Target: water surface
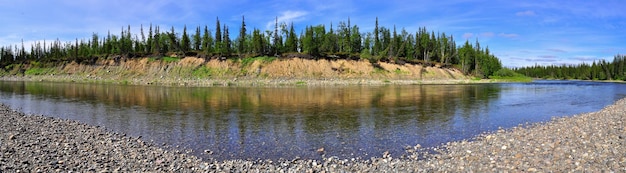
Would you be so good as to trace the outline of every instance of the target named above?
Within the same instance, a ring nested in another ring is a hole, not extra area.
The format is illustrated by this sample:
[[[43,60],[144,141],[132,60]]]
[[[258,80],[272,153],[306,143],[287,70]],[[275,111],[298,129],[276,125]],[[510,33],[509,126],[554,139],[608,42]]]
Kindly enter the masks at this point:
[[[271,88],[235,87],[212,87],[208,88],[116,85],[36,82],[14,82],[0,81],[0,102],[29,113],[75,120],[93,125],[103,126],[112,131],[137,136],[153,141],[196,151],[197,155],[205,158],[234,159],[321,158],[318,149],[323,148],[327,156],[371,158],[387,151],[398,157],[404,153],[404,147],[419,144],[426,147],[439,145],[446,142],[470,138],[483,132],[496,130],[500,127],[507,128],[528,122],[548,121],[551,117],[571,115],[598,110],[626,96],[626,85],[622,84],[570,81],[538,81],[531,83],[507,84],[453,85],[358,86],[326,87],[279,87]],[[212,150],[212,155],[204,154],[204,150]]]

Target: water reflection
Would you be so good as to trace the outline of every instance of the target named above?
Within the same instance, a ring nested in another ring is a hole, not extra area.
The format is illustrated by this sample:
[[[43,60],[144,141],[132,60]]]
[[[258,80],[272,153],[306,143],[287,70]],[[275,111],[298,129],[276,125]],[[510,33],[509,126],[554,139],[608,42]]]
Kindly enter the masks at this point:
[[[500,126],[508,127],[528,121],[543,121],[560,114],[547,113],[540,104],[533,116],[516,112],[533,105],[525,96],[556,97],[565,95],[549,85],[536,84],[530,85],[521,84],[465,85],[381,86],[248,88],[219,87],[211,88],[196,88],[60,83],[30,82],[0,82],[1,102],[21,108],[27,112],[78,120],[89,124],[104,126],[111,130],[145,138],[156,142],[180,146],[198,151],[211,150],[214,155],[197,154],[201,156],[222,159],[241,158],[245,159],[268,158],[320,158],[317,149],[324,148],[327,155],[368,158],[389,150],[394,155],[403,154],[403,146],[421,144],[425,146],[433,146],[448,141],[468,138],[484,131],[493,130]],[[590,109],[598,109],[614,101],[598,101],[599,105]],[[589,110],[583,106],[573,111],[584,111]],[[545,93],[542,88],[551,90]]]

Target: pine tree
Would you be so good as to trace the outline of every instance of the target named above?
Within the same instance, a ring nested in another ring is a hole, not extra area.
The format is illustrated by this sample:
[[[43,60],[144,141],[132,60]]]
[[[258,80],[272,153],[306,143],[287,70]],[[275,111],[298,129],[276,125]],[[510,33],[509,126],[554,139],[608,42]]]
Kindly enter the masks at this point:
[[[196,29],[196,31],[192,38],[193,38],[193,49],[196,51],[201,51],[201,46],[202,42],[201,35],[201,30],[200,26],[197,26]]]
[[[297,52],[298,43],[298,39],[295,33],[295,29],[294,28],[293,23],[291,23],[290,26],[289,32],[287,38],[286,45],[285,43],[286,51],[287,52]]]
[[[93,33],[92,36],[91,50],[93,55],[99,55],[100,53],[99,49],[100,49],[99,43],[99,39],[97,34],[95,33]],[[40,58],[39,56],[43,54],[39,51],[37,51],[38,58]]]
[[[184,54],[184,50],[181,48],[181,44],[180,44],[177,36],[176,35],[174,27],[172,26],[170,31],[171,32],[167,33],[168,37],[169,40],[167,40],[169,44],[170,51],[179,50],[177,51],[182,51]]]
[[[146,42],[146,38],[144,33],[143,24],[141,24],[140,27],[141,41],[137,41],[137,38],[135,42],[137,43],[135,48],[137,51],[135,52],[142,54],[141,56],[147,52],[146,47],[145,49]]]
[[[187,33],[187,31],[186,24],[183,29],[183,32],[181,42],[181,50],[184,54],[190,50],[190,47],[191,43],[189,37]]]
[[[228,27],[225,24],[224,26],[224,32],[222,41],[222,56],[229,57],[231,53],[231,41],[229,35]]]
[[[253,31],[252,38],[252,53],[258,55],[264,55],[264,49],[263,38],[264,36],[262,35],[260,30],[255,28]]]
[[[161,48],[160,39],[161,41],[159,30],[159,26],[156,26],[155,29],[153,41],[152,46],[152,50],[151,52],[156,55],[161,55]]]
[[[222,26],[220,24],[219,18],[217,18],[216,21],[215,42],[215,52],[221,54],[223,52],[222,49],[223,46],[222,41],[222,37],[221,28]]]
[[[374,56],[378,55],[381,50],[381,46],[379,34],[379,28],[378,17],[376,17],[375,27],[374,32],[374,45],[372,49],[372,52]]]
[[[359,33],[359,29],[355,24],[350,31],[351,33],[350,40],[351,38],[351,51],[348,53],[357,53],[361,52],[362,48],[362,37],[360,31]]]
[[[207,55],[211,55],[213,52],[213,39],[212,35],[208,29],[208,26],[205,25],[204,30],[204,32],[202,44],[202,49]]]
[[[246,32],[245,18],[246,17],[242,16],[242,23],[240,29],[240,31],[238,39],[238,46],[237,53],[238,53],[240,57],[244,55],[242,54],[245,54],[245,50]]]
[[[146,42],[146,53],[152,53],[155,52],[151,49],[153,49],[153,31],[152,24],[150,24],[149,29],[148,36]]]
[[[280,51],[282,48],[282,39],[281,39],[279,34],[278,31],[279,30],[277,16],[275,19],[275,29],[273,33],[273,42],[272,40],[273,46],[273,52],[275,56],[280,54],[281,53]]]

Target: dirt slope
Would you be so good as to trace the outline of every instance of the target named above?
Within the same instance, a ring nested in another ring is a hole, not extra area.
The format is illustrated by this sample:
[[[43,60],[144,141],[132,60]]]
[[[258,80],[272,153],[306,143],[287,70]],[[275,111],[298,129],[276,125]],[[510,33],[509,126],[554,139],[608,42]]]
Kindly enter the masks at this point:
[[[380,62],[375,66],[368,61],[340,60],[313,60],[297,58],[285,59],[256,59],[252,61],[246,61],[237,59],[221,60],[209,60],[193,57],[186,57],[178,59],[168,59],[141,58],[121,60],[117,62],[113,60],[99,60],[93,65],[79,64],[74,62],[50,69],[45,69],[49,73],[36,75],[28,75],[24,77],[35,80],[72,81],[99,81],[130,84],[151,84],[212,85],[219,83],[249,81],[333,81],[354,81],[349,83],[368,84],[361,81],[382,81],[394,83],[393,81],[404,81],[404,83],[448,83],[471,80],[458,70],[450,68],[426,67],[408,64],[402,65]]]

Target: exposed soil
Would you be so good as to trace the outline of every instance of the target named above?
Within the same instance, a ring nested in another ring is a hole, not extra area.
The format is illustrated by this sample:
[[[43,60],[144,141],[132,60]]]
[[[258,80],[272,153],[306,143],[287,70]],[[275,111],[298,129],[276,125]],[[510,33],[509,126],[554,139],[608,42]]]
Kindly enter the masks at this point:
[[[28,80],[45,81],[84,82],[91,83],[95,82],[146,85],[186,85],[197,86],[230,85],[252,86],[261,85],[369,85],[394,84],[451,84],[485,82],[472,80],[455,68],[446,68],[407,64],[402,65],[384,62],[380,62],[373,64],[368,61],[360,60],[314,60],[297,58],[277,59],[271,61],[257,60],[247,64],[235,59],[223,60],[214,59],[208,60],[192,57],[186,57],[175,61],[158,60],[147,58],[128,59],[117,62],[113,60],[99,60],[93,65],[71,63],[49,69],[48,74],[34,75],[8,75],[2,76],[2,80]]]

